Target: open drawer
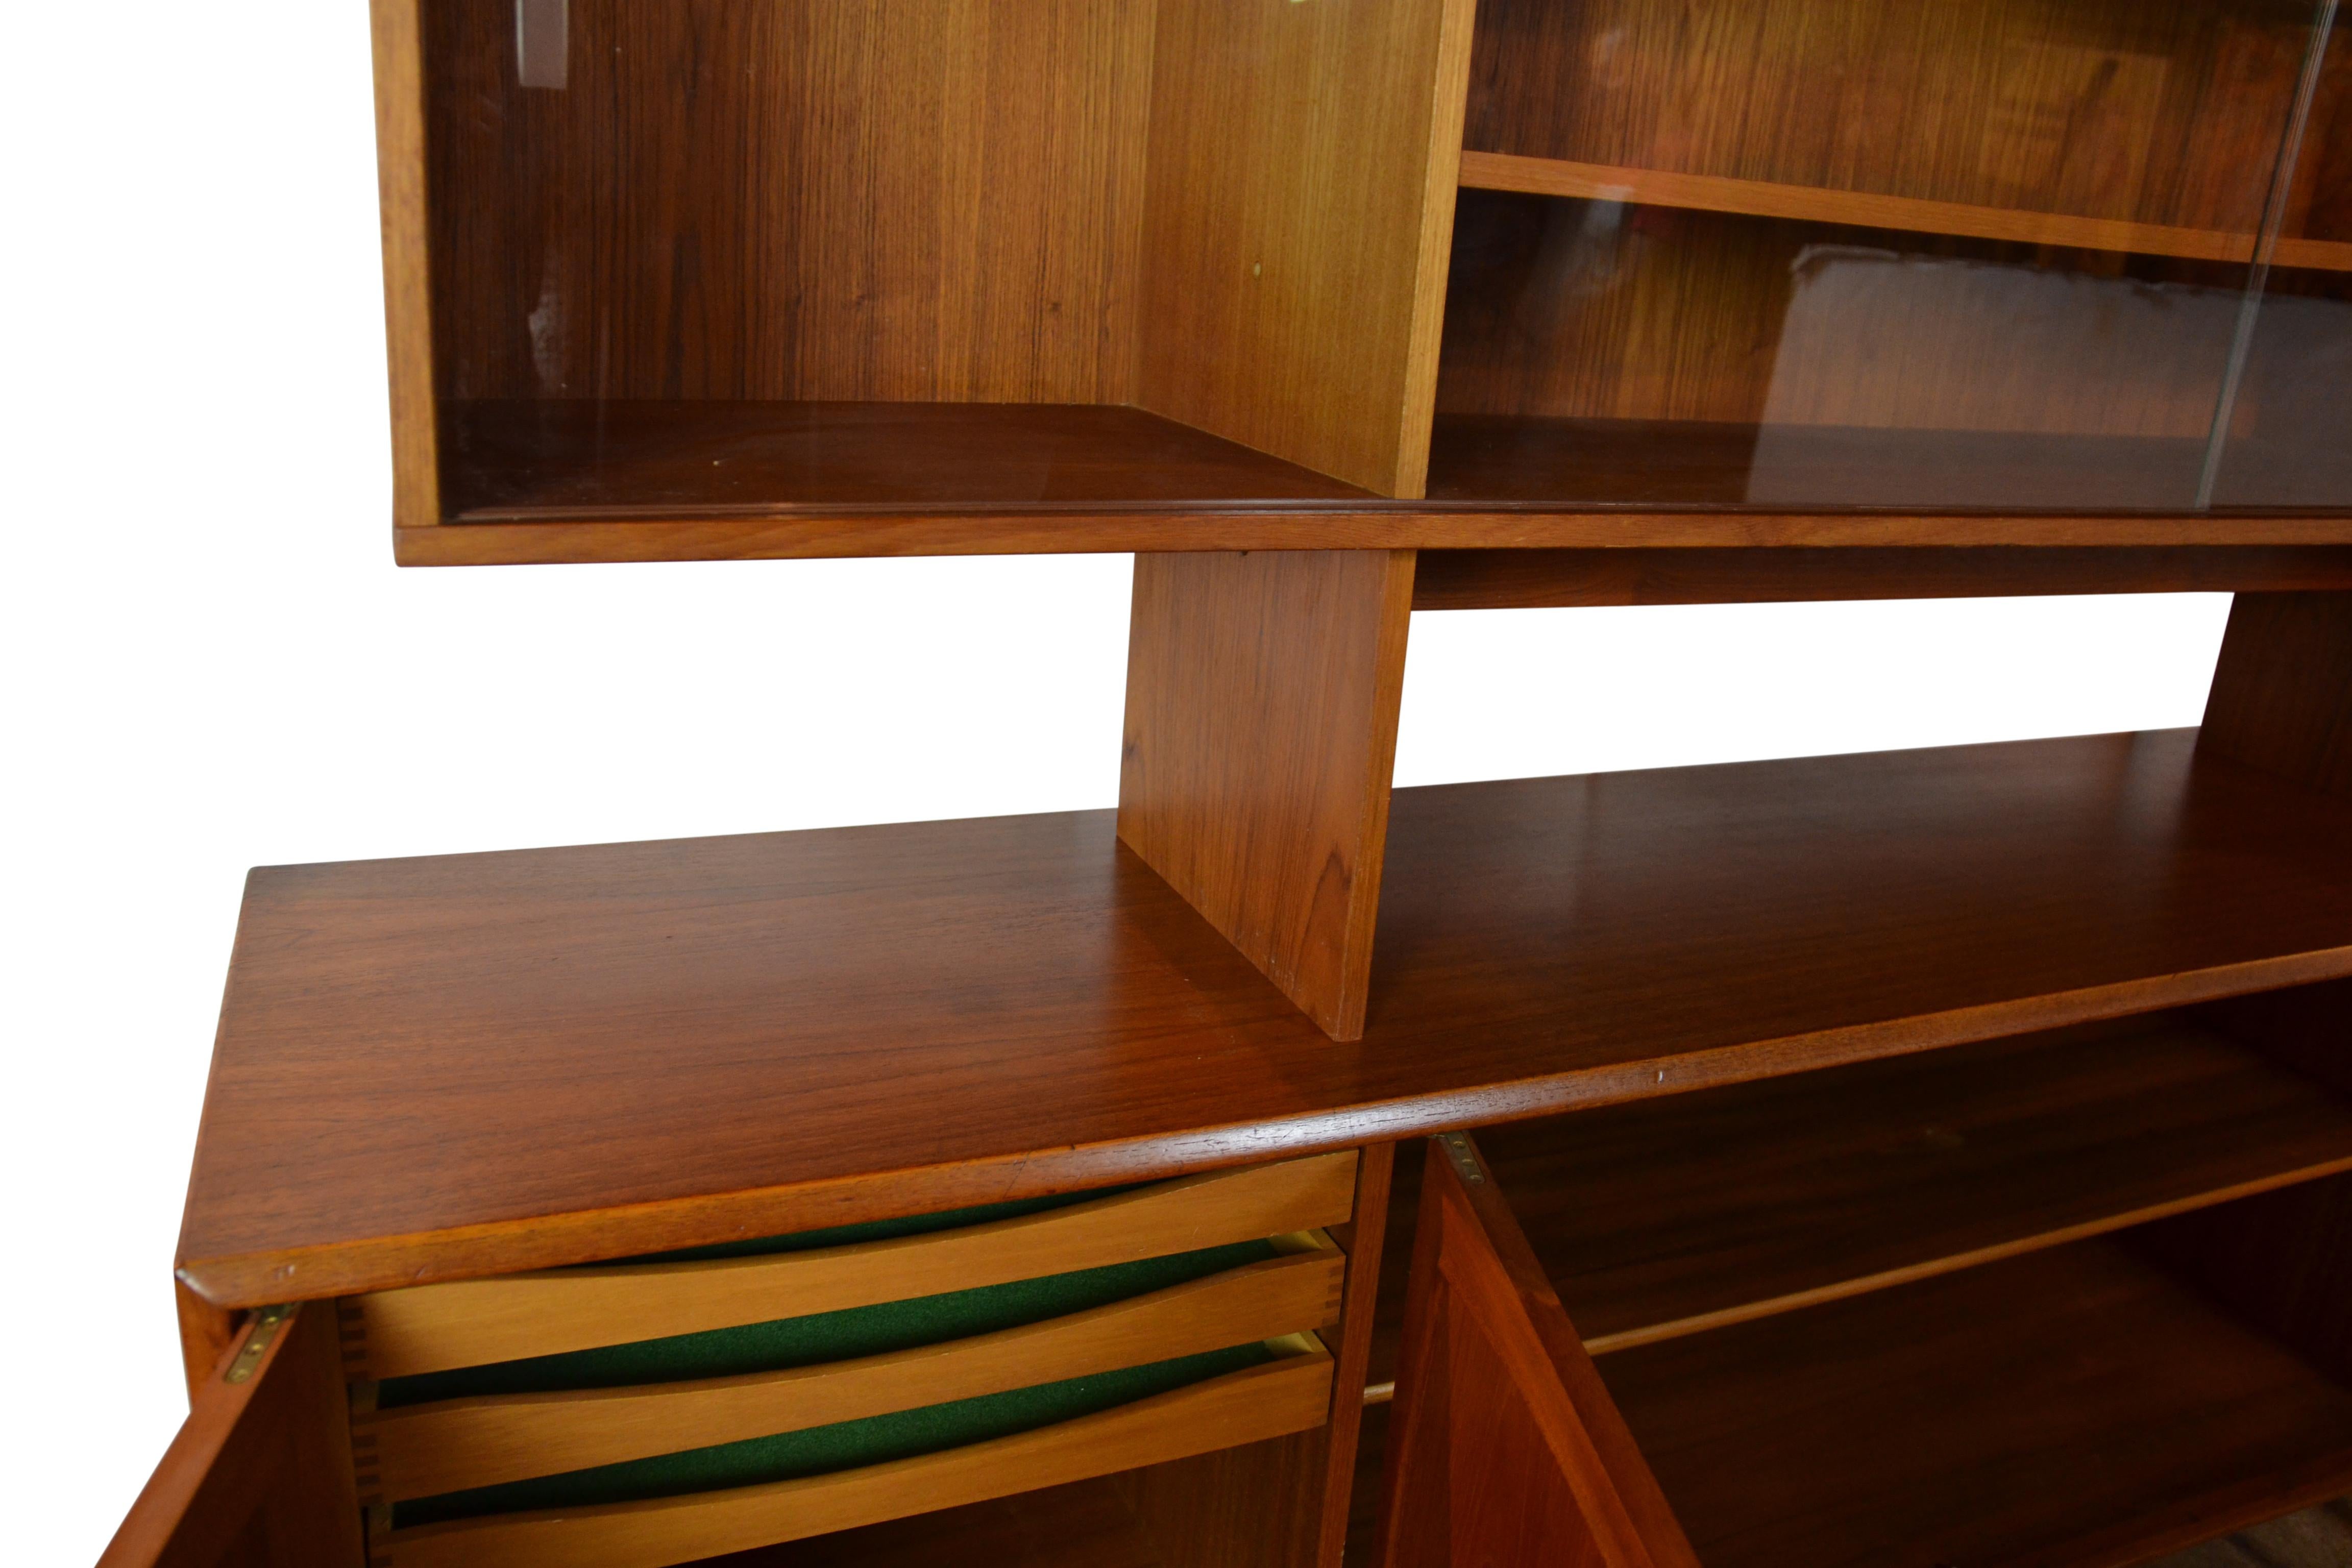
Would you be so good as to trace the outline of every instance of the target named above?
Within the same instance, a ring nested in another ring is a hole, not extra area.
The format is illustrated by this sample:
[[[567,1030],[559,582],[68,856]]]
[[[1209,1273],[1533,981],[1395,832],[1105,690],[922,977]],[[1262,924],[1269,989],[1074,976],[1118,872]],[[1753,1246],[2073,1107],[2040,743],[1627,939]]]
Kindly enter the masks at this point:
[[[1388,1428],[1377,1562],[1399,1567],[1591,1563],[1619,1568],[1795,1568],[2139,1563],[2352,1489],[2352,1100],[2197,1016],[2168,1015],[1599,1110],[1432,1141],[1426,1161]]]
[[[414,1568],[529,1563],[657,1568],[1314,1432],[1329,1419],[1334,1362],[1322,1336],[1340,1326],[1347,1258],[1327,1232],[1354,1214],[1359,1156],[1346,1151],[1202,1176],[612,1263],[425,1286],[263,1312],[199,1397],[197,1413],[110,1551],[107,1563],[369,1563]],[[276,1482],[251,1479],[293,1466],[304,1501],[291,1507]]]

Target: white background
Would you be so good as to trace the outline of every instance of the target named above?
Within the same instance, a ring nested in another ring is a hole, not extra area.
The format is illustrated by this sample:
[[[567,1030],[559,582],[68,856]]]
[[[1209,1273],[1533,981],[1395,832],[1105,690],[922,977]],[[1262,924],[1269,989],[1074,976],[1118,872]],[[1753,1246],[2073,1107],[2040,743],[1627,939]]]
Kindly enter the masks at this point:
[[[268,863],[1094,806],[1114,800],[1129,562],[1124,556],[402,572],[392,566],[365,5],[360,0],[248,0],[228,6],[126,3],[13,7],[0,68],[5,199],[0,574],[5,855],[0,1050],[0,1474],[12,1562],[88,1563],[184,1413],[167,1271],[243,871]],[[2195,723],[2227,601],[2209,597],[1459,614],[1415,621],[1398,770],[1402,784]]]

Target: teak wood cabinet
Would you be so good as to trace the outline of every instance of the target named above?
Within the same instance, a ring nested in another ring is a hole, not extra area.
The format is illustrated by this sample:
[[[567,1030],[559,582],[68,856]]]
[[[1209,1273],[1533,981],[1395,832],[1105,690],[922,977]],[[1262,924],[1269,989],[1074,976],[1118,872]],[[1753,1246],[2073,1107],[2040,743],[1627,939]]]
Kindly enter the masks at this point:
[[[2352,1490],[2352,36],[2327,0],[373,0],[399,559],[442,564],[1062,550],[1138,552],[1117,810],[256,870],[247,889],[174,1268],[193,1414],[104,1559],[109,1568],[1011,1564],[1030,1568],[2124,1565]],[[1466,608],[2200,590],[2237,595],[2200,729],[1393,791],[1391,764],[1412,616]]]

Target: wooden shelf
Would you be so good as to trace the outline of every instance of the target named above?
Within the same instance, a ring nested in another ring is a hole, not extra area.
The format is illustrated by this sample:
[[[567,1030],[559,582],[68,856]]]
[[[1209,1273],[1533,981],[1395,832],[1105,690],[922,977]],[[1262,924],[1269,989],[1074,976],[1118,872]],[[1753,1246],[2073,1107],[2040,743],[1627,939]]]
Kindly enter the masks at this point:
[[[2177,1016],[2165,1016],[1978,1045],[1483,1131],[1478,1143],[1591,1352],[1600,1354],[1907,1282],[2352,1168],[2352,1107],[2316,1084]]]
[[[2206,453],[2204,440],[1984,431],[1785,426],[1687,421],[1538,418],[1496,415],[1440,415],[1433,437],[1430,489],[1432,500],[1513,503],[1748,506],[1769,495],[1772,503],[1837,507],[1925,505],[1994,508],[2137,507],[2179,510],[2193,505]]]
[[[453,522],[497,522],[748,517],[934,507],[964,510],[1224,504],[1244,501],[1367,499],[1365,491],[1139,408],[1087,405],[574,399],[457,403],[444,416],[445,500]]]
[[[1714,1568],[1931,1568],[1943,1563],[2127,1563],[2336,1495],[2352,1485],[2352,1394],[2109,1242],[2089,1242],[1602,1359],[1601,1374],[1702,1560]]]
[[[178,1256],[198,1290],[232,1306],[419,1282],[427,1278],[570,1263],[1169,1173],[1731,1082],[2352,973],[2352,825],[2336,801],[2195,751],[2191,731],[1398,791],[1393,802],[1366,1037],[1334,1045],[1137,858],[1117,847],[1108,812],[260,869],[248,883]]]
[[[1459,184],[1474,188],[1973,237],[2047,246],[2243,263],[2253,259],[2253,235],[1930,200],[1877,193],[1584,163],[1483,151],[1464,151]],[[2352,270],[2352,242],[2285,237],[2277,242],[2273,258],[2276,265],[2336,271]]]

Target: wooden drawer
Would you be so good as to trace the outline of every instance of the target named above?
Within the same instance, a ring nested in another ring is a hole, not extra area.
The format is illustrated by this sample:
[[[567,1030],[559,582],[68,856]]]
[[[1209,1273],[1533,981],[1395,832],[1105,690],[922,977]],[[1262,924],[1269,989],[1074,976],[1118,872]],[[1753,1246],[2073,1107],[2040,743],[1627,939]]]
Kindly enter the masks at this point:
[[[548,1510],[391,1531],[371,1539],[371,1563],[387,1568],[478,1568],[558,1564],[570,1568],[655,1568],[1086,1479],[1302,1431],[1326,1420],[1330,1395],[1332,1360],[1314,1334],[1300,1334],[1277,1342],[1265,1363],[1092,1415],[986,1442],[867,1467],[755,1486],[571,1510]]]
[[[996,1207],[898,1223],[878,1239],[861,1229],[750,1244],[751,1254],[634,1261],[383,1292],[341,1303],[344,1369],[354,1394],[351,1441],[373,1559],[397,1565],[589,1562],[646,1568],[1056,1483],[1300,1430],[1326,1418],[1332,1363],[1314,1331],[1339,1321],[1346,1259],[1323,1229],[1352,1213],[1356,1154],[1345,1152],[1068,1200],[1008,1215]]]
[[[461,1397],[355,1415],[352,1441],[362,1468],[363,1504],[380,1505],[870,1417],[1195,1355],[1326,1326],[1338,1317],[1345,1261],[1325,1234],[1314,1230],[1270,1239],[1281,1255],[1108,1305],[988,1333],[879,1354],[766,1372],[674,1383]]]
[[[916,1529],[910,1516],[959,1508],[1022,1516],[1021,1532],[1049,1540],[1090,1520],[1141,1560],[1220,1561],[1236,1541],[1279,1535],[1287,1561],[1337,1561],[1359,1404],[1333,1405],[1343,1361],[1352,1394],[1370,1336],[1371,1292],[1348,1290],[1350,1274],[1377,1278],[1378,1218],[1364,1239],[1356,1206],[1384,1215],[1390,1150],[1376,1146],[1140,1185],[727,1245],[722,1247],[263,1310],[196,1388],[196,1409],[108,1552],[107,1568],[470,1568],[520,1563],[659,1568],[842,1531]]]
[[[1343,1152],[1156,1184],[1009,1219],[876,1241],[729,1259],[640,1263],[561,1269],[411,1288],[352,1298],[344,1304],[345,1365],[353,1381],[374,1381],[736,1327],[1103,1267],[1345,1223],[1352,1207],[1356,1153]]]

